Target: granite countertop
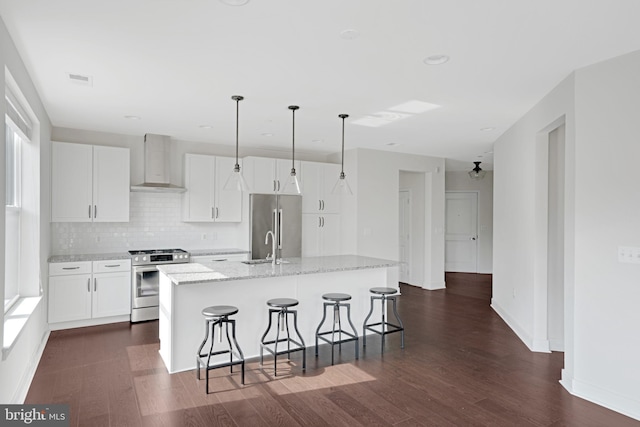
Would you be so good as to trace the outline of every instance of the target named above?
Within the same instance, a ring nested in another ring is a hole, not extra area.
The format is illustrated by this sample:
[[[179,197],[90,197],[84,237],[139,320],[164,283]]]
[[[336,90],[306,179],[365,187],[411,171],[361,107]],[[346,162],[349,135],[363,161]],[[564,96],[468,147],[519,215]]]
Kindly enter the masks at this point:
[[[171,264],[158,266],[158,270],[167,275],[175,285],[181,285],[221,281],[240,280],[309,274],[313,274],[364,269],[392,267],[400,264],[396,261],[352,255],[343,255],[341,256],[309,257],[299,258],[288,258],[281,264],[274,266],[270,263],[260,264],[247,264],[240,262],[227,261],[212,263]]]
[[[49,257],[48,262],[51,263],[72,262],[93,261],[113,260],[118,259],[128,259],[132,256],[126,251],[121,252],[109,253],[84,254],[62,255],[53,255]],[[221,249],[200,249],[188,251],[191,256],[225,255],[226,254],[242,254],[249,253],[251,251],[234,248],[225,248]]]

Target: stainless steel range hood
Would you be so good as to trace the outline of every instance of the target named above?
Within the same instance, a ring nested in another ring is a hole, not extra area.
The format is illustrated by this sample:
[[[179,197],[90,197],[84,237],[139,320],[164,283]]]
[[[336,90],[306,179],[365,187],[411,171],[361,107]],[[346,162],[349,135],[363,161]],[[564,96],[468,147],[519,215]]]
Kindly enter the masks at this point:
[[[165,135],[145,134],[144,141],[144,183],[131,186],[131,192],[152,192],[181,193],[186,191],[186,189],[170,183],[170,162],[171,156],[170,151],[171,145],[171,141],[170,137]]]

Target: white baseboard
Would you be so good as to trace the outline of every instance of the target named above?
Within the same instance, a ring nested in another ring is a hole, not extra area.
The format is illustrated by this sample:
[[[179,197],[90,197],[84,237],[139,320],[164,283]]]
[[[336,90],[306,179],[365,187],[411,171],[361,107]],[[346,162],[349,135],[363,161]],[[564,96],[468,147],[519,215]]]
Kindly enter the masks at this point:
[[[446,285],[444,281],[437,281],[439,282],[435,282],[425,283],[422,287],[424,288],[422,289],[433,290],[445,289]]]
[[[16,404],[23,404],[25,400],[31,384],[47,343],[50,333],[47,329],[38,347],[32,357],[28,367],[20,382],[20,383],[15,393],[11,403]]]
[[[130,315],[123,315],[119,316],[115,316],[102,318],[81,320],[77,321],[64,322],[54,323],[50,323],[49,326],[51,330],[58,330],[74,328],[100,325],[112,323],[123,322],[128,322],[132,319]]]
[[[574,379],[562,379],[561,383],[571,394],[635,419],[640,421],[640,401],[602,388],[597,386]]]

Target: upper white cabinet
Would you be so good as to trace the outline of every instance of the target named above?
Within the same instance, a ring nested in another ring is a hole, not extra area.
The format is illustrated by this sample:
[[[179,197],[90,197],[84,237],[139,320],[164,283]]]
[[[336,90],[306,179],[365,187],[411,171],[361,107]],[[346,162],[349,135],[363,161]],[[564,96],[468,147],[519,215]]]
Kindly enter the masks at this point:
[[[269,193],[292,194],[297,194],[294,190],[285,188],[287,182],[290,176],[292,164],[291,160],[254,157],[245,157],[243,160],[243,174],[250,188],[250,193]],[[297,172],[301,177],[300,165],[300,161],[295,161],[295,167]]]
[[[238,191],[224,190],[223,187],[228,177],[231,173],[235,165],[235,158],[230,158],[205,155],[185,154],[185,186],[187,190],[183,195],[183,221],[188,222],[241,222],[242,193]]]
[[[51,200],[52,222],[129,222],[130,157],[128,148],[97,146],[58,142],[52,142]]]
[[[336,164],[311,162],[303,161],[301,165],[303,193],[302,204],[302,213],[316,213],[331,214],[340,212],[340,196],[330,194],[340,174],[340,165]]]

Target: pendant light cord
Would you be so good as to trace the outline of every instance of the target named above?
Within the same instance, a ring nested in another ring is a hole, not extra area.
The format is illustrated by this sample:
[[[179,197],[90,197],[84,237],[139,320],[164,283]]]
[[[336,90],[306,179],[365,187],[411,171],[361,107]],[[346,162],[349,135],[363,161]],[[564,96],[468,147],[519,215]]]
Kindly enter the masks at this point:
[[[339,177],[344,178],[345,174],[344,173],[344,139],[345,119],[350,116],[346,114],[340,114],[339,116],[342,120],[342,138],[341,159],[341,173]]]
[[[236,101],[236,160],[234,169],[237,173],[238,172],[240,171],[239,162],[238,163],[239,153],[238,149],[239,141],[239,102],[244,99],[244,96],[235,95],[231,98]]]
[[[294,105],[292,105],[288,107],[292,112],[292,170],[291,168],[292,175],[295,175],[295,111],[301,107]]]

